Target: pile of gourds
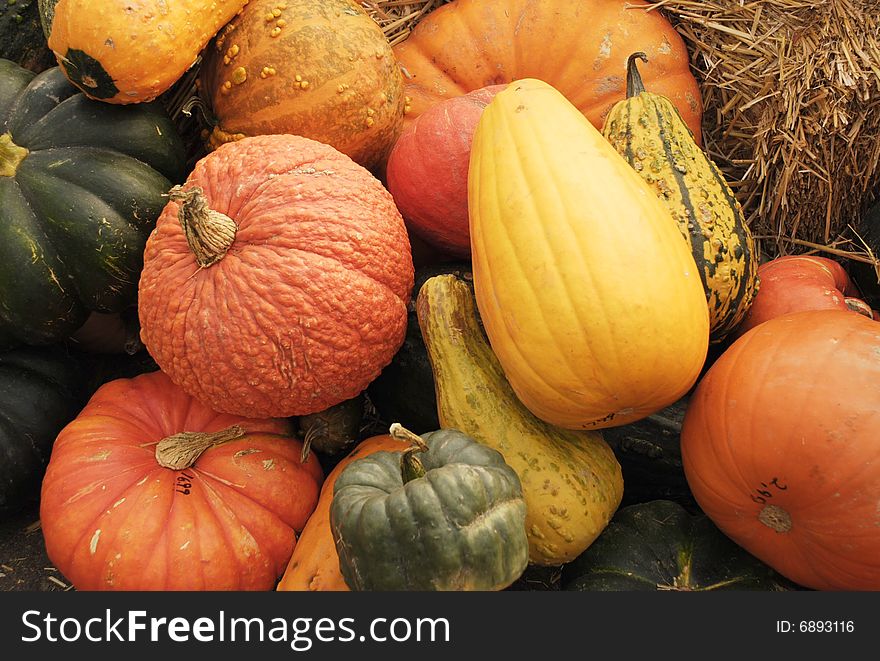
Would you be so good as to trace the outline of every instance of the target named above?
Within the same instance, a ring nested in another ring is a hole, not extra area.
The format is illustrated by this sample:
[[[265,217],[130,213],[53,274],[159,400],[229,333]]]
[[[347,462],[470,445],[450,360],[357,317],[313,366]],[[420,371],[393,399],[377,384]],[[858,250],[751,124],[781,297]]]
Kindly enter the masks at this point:
[[[0,58],[0,388],[3,410],[0,512],[12,512],[38,500],[47,551],[54,564],[79,590],[497,590],[509,588],[532,566],[560,567],[564,589],[880,589],[880,468],[871,434],[880,415],[880,325],[840,263],[816,256],[782,257],[763,263],[731,187],[701,146],[701,101],[683,42],[662,14],[637,1],[453,0],[430,13],[394,48],[360,4],[351,0],[248,0],[127,3],[50,0],[40,3],[43,37],[59,65],[37,72]],[[678,503],[656,496],[648,452],[635,485],[614,434],[637,428],[674,406],[685,407],[674,441],[689,496]],[[209,122],[194,148],[170,117],[163,98],[196,65],[198,102]],[[85,376],[83,354],[126,352],[149,356],[149,366],[97,378]],[[9,23],[0,21],[0,41],[9,40]]]

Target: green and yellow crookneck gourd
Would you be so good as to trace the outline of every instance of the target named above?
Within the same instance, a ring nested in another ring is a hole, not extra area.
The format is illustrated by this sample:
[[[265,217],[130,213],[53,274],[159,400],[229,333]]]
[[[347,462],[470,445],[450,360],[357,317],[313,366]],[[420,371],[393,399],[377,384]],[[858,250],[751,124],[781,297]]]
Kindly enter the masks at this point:
[[[664,96],[646,91],[636,65],[637,59],[647,60],[644,53],[635,53],[627,59],[627,98],[614,106],[608,114],[603,129],[603,135],[651,187],[671,212],[691,250],[704,286],[710,314],[711,341],[720,342],[742,321],[757,291],[757,250],[739,204],[718,168],[699,146],[673,104]]]
[[[680,399],[696,381],[708,350],[709,316],[699,271],[667,208],[610,144],[559,91],[539,80],[528,79],[512,83],[489,103],[482,114],[474,136],[469,171],[469,215],[476,300],[491,346],[516,394],[532,413],[551,424],[573,429],[597,429],[626,424],[645,417]]]
[[[418,318],[434,375],[441,428],[458,430],[499,451],[519,476],[527,509],[526,520],[530,562],[537,565],[556,566],[571,561],[587,548],[605,528],[621,502],[623,487],[620,465],[599,432],[567,430],[547,424],[530,413],[516,397],[481,329],[471,285],[451,273],[430,278],[421,286],[416,303]]]

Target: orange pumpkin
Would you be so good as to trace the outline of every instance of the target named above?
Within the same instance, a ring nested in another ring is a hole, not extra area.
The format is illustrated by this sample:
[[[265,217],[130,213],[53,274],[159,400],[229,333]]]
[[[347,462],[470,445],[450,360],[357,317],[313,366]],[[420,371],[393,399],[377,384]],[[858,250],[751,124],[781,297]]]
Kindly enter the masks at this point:
[[[378,435],[362,441],[352,452],[336,465],[324,482],[318,503],[308,522],[300,535],[285,572],[277,587],[278,591],[350,591],[343,578],[339,568],[339,560],[330,525],[330,509],[332,502],[334,485],[337,478],[348,465],[358,459],[380,451],[399,451],[405,444],[389,435]]]
[[[225,144],[199,161],[183,187],[175,190],[146,245],[138,298],[142,340],[158,365],[184,390],[217,411],[252,417],[284,417],[318,412],[361,393],[391,359],[404,340],[408,302],[413,282],[413,267],[406,230],[389,192],[369,172],[330,146],[303,137],[288,135],[265,135]]]
[[[736,331],[736,335],[741,335],[765,321],[790,312],[818,309],[856,310],[871,318],[872,314],[869,306],[858,298],[860,293],[842,266],[831,259],[815,256],[800,255],[796,256],[782,256],[764,263],[758,269],[760,287],[746,315]]]
[[[685,475],[697,503],[725,534],[758,558],[801,586],[827,590],[880,590],[880,455],[876,431],[880,422],[880,331],[875,321],[842,310],[814,310],[783,315],[767,321],[738,339],[710,368],[690,399],[683,423],[681,445]]]
[[[641,0],[532,0],[456,0],[434,10],[418,23],[408,38],[393,48],[403,68],[406,82],[405,93],[410,98],[407,123],[441,100],[484,87],[526,78],[540,79],[559,90],[600,130],[611,107],[626,96],[624,74],[627,58],[632,52],[646,52],[649,61],[641,71],[646,88],[671,100],[700,145],[702,105],[698,84],[690,71],[688,53],[681,37],[659,11],[645,11],[653,5]]]
[[[271,590],[294,549],[296,531],[302,530],[318,499],[323,473],[315,458],[301,463],[302,444],[290,436],[289,422],[276,419],[249,419],[212,412],[181,391],[160,371],[120,380],[102,385],[76,419],[61,431],[54,446],[43,484],[40,514],[47,552],[54,565],[80,590]]]
[[[209,138],[210,148],[249,135],[289,133],[305,136],[333,146],[368,168],[383,163],[402,126],[405,103],[402,76],[385,35],[359,3],[349,0],[251,0],[208,46],[200,69],[201,95],[207,101],[217,121]]]

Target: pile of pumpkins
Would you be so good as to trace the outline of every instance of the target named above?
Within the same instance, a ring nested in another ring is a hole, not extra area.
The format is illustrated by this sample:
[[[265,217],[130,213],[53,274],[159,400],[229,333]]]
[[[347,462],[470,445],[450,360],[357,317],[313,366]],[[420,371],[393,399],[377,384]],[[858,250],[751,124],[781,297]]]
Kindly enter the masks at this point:
[[[880,465],[872,438],[880,416],[880,325],[840,263],[818,256],[783,256],[763,263],[729,184],[701,146],[701,101],[683,41],[663,16],[638,0],[452,0],[429,13],[396,47],[355,0],[230,0],[130,3],[50,0],[39,3],[40,33],[59,64],[36,73],[7,58],[0,60],[0,438],[0,512],[10,513],[37,499],[48,555],[61,573],[79,590],[504,590],[533,566],[560,568],[563,589],[880,589]],[[679,448],[691,505],[660,498],[627,503],[628,475],[607,438],[685,401]],[[161,101],[197,62],[198,103],[209,122],[194,153]],[[146,353],[150,365],[99,382],[84,375],[81,352]],[[388,433],[365,433],[364,412],[375,411]],[[0,16],[0,43],[24,23]]]

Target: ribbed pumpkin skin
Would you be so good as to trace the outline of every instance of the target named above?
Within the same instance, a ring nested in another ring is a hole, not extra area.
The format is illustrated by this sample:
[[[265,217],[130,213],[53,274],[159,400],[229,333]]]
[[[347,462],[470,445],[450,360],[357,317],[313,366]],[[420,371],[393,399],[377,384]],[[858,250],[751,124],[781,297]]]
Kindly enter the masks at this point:
[[[625,97],[623,67],[630,52],[645,51],[652,62],[644,70],[646,86],[672,100],[697,139],[701,140],[702,101],[698,85],[690,71],[688,54],[683,40],[659,11],[645,12],[651,5],[640,0],[457,0],[436,9],[419,22],[407,39],[393,48],[407,75],[406,94],[410,99],[409,122],[438,101],[483,87],[526,78],[541,79],[559,90],[600,130],[611,105]]]
[[[740,205],[718,168],[698,145],[673,104],[666,98],[651,91],[642,91],[614,106],[605,121],[602,134],[651,187],[671,212],[689,246],[700,273],[709,307],[711,341],[720,342],[742,321],[758,290],[758,269],[757,250]],[[629,76],[639,74],[631,68]]]
[[[118,312],[134,303],[145,241],[166,201],[164,195],[174,182],[182,181],[185,157],[183,143],[170,119],[157,103],[122,108],[89,100],[70,85],[57,66],[36,75],[7,60],[0,60],[0,346],[51,344],[63,340],[85,322],[89,311]]]
[[[519,478],[499,452],[454,429],[441,429],[420,436],[428,449],[418,454],[424,474],[406,482],[402,476],[402,452],[381,451],[355,461],[347,466],[335,481],[329,520],[339,557],[340,570],[349,588],[360,591],[484,591],[504,589],[520,577],[529,562],[525,523],[526,510]]]
[[[649,415],[681,398],[696,381],[708,350],[708,307],[695,263],[669,213],[647,185],[587,120],[557,90],[538,80],[522,80],[501,91],[484,110],[473,141],[469,177],[469,210],[476,300],[490,343],[518,397],[536,416],[555,425],[575,429],[594,429],[625,424]]]
[[[404,223],[389,193],[369,172],[329,146],[296,135],[266,135],[225,144],[198,162],[184,187],[201,186],[211,208],[230,217],[238,226],[236,238],[224,259],[200,270],[177,218],[179,203],[172,201],[165,207],[147,244],[139,290],[140,337],[161,368],[185,390],[215,410],[253,417],[282,417],[315,413],[359,394],[392,358],[405,334],[413,267]]]
[[[159,371],[136,377],[113,381],[101,387],[76,419],[64,428],[56,441],[42,489],[41,518],[47,551],[55,566],[80,590],[270,590],[283,570],[295,545],[295,533],[302,529],[317,502],[323,472],[314,457],[300,463],[301,444],[289,435],[289,422],[275,419],[248,419],[215,413],[187,396]],[[208,449],[190,469],[172,470],[159,465],[155,457],[155,443],[181,431],[210,432],[224,429],[238,423],[248,432],[245,436]]]
[[[319,502],[298,539],[297,543],[286,570],[277,587],[277,591],[350,591],[340,571],[338,555],[330,525],[330,509],[332,502],[335,480],[349,464],[358,459],[380,451],[400,451],[407,445],[389,435],[380,435],[364,440],[329,473],[322,486]]]
[[[220,32],[207,49],[200,71],[202,92],[218,122],[210,137],[210,147],[248,135],[287,133],[305,136],[333,146],[369,169],[383,162],[402,128],[405,100],[402,75],[384,33],[357,2],[350,0],[251,0],[239,16]],[[274,9],[278,16],[268,20]]]
[[[480,327],[472,290],[457,274],[429,278],[420,289],[416,305],[419,322],[433,372],[441,428],[457,429],[501,453],[520,478],[527,509],[526,526],[531,564],[557,566],[572,560],[585,550],[605,528],[621,501],[624,489],[620,465],[600,432],[566,430],[546,423],[532,415],[515,396]]]
[[[89,97],[109,103],[126,104],[151,101],[170,88],[194,63],[198,55],[212,37],[247,4],[248,0],[50,0],[41,7],[44,17],[44,26],[48,31],[48,44],[71,82]]]
[[[682,455],[686,477],[699,506],[727,536],[785,576],[803,587],[824,590],[880,590],[880,518],[876,504],[880,501],[880,457],[876,432],[880,419],[880,326],[864,316],[841,310],[814,310],[783,315],[765,322],[734,342],[707,372],[691,398],[682,429]]]

